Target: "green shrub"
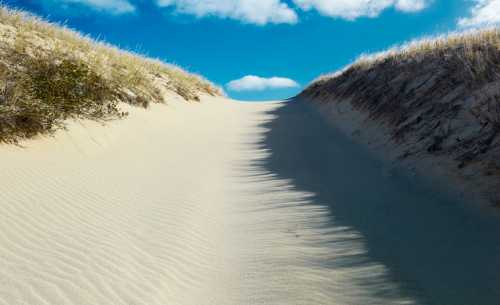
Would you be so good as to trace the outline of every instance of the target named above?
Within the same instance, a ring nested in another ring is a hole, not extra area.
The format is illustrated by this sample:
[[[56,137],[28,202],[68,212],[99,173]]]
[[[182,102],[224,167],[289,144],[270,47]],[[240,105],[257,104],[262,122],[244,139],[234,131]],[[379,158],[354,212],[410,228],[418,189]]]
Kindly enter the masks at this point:
[[[4,71],[0,77],[3,89],[0,93],[0,141],[7,142],[15,142],[19,138],[29,138],[41,133],[49,133],[62,126],[63,121],[70,118],[77,118],[97,120],[106,120],[123,116],[118,107],[118,100],[116,96],[117,88],[93,71],[81,60],[66,58],[60,61],[54,61],[47,58],[35,58],[21,54],[15,54],[17,67],[3,67]]]

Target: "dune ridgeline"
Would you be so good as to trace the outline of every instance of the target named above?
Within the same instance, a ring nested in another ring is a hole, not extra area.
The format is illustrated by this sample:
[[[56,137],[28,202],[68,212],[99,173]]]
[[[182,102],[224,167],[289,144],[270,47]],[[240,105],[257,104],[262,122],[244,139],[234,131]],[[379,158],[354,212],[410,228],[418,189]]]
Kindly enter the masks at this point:
[[[64,127],[66,119],[87,119],[99,121],[122,118],[127,114],[121,109],[120,104],[125,103],[146,108],[151,103],[168,103],[165,92],[172,92],[189,101],[199,100],[200,94],[221,95],[221,90],[199,76],[187,73],[179,68],[153,59],[149,59],[133,53],[121,50],[107,44],[95,41],[76,32],[60,26],[46,22],[35,16],[0,6],[0,143],[15,143],[22,139],[29,138],[42,134],[49,134]]]
[[[500,29],[489,29],[440,37],[416,42],[371,56],[364,56],[354,63],[337,73],[320,77],[301,93],[298,97],[314,102],[335,126],[352,136],[356,140],[366,144],[392,161],[410,167],[424,175],[436,177],[436,181],[449,182],[458,187],[463,194],[493,205],[500,205],[500,86]]]

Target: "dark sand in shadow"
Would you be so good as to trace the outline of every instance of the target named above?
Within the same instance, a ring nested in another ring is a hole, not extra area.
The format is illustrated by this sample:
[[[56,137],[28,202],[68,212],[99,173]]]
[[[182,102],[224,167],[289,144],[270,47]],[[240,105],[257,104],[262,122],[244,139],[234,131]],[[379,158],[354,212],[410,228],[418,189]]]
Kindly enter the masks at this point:
[[[282,179],[289,179],[296,190],[314,194],[313,202],[327,207],[336,226],[346,226],[360,233],[368,251],[363,259],[384,265],[388,270],[390,280],[398,283],[408,297],[422,304],[451,305],[500,304],[500,223],[497,217],[488,215],[473,205],[464,204],[443,192],[436,190],[420,179],[390,169],[365,149],[334,129],[307,103],[291,100],[282,107],[270,112],[275,118],[266,124],[267,134],[261,145],[272,153],[259,165]]]

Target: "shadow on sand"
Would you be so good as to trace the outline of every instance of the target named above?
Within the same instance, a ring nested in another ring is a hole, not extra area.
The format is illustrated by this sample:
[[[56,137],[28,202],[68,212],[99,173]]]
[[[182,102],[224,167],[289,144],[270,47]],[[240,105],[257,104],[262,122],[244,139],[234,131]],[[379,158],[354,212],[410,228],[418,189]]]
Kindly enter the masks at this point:
[[[274,117],[266,126],[267,132],[260,146],[270,151],[270,156],[260,162],[261,167],[280,178],[290,180],[296,190],[314,194],[312,201],[316,204],[326,207],[332,220],[331,226],[345,226],[359,233],[366,249],[363,264],[370,262],[381,264],[387,269],[389,280],[397,283],[404,295],[420,304],[453,305],[486,305],[500,304],[500,224],[497,217],[490,216],[469,205],[465,205],[443,193],[435,191],[417,178],[391,170],[362,147],[356,144],[330,126],[309,104],[296,100],[290,100],[281,107],[268,113]],[[329,268],[336,263],[324,261],[325,267]]]

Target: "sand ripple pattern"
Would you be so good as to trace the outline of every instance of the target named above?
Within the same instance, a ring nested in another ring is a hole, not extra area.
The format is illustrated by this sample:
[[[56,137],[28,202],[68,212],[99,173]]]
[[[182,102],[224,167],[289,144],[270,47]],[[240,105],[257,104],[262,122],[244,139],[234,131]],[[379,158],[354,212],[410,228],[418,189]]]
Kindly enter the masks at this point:
[[[295,191],[289,181],[281,180],[258,166],[258,161],[270,154],[257,145],[266,132],[261,125],[272,118],[265,115],[266,111],[281,106],[275,103],[254,105],[207,99],[201,104],[174,103],[168,107],[156,106],[147,111],[133,109],[130,118],[107,127],[76,123],[53,139],[41,139],[27,143],[25,148],[9,147],[0,148],[0,301],[0,305],[70,305],[77,304],[150,305],[245,305],[410,304],[415,303],[401,294],[397,285],[386,279],[384,265],[363,262],[363,241],[351,228],[332,226],[332,215],[311,201],[311,194]],[[374,280],[366,283],[367,273]]]

